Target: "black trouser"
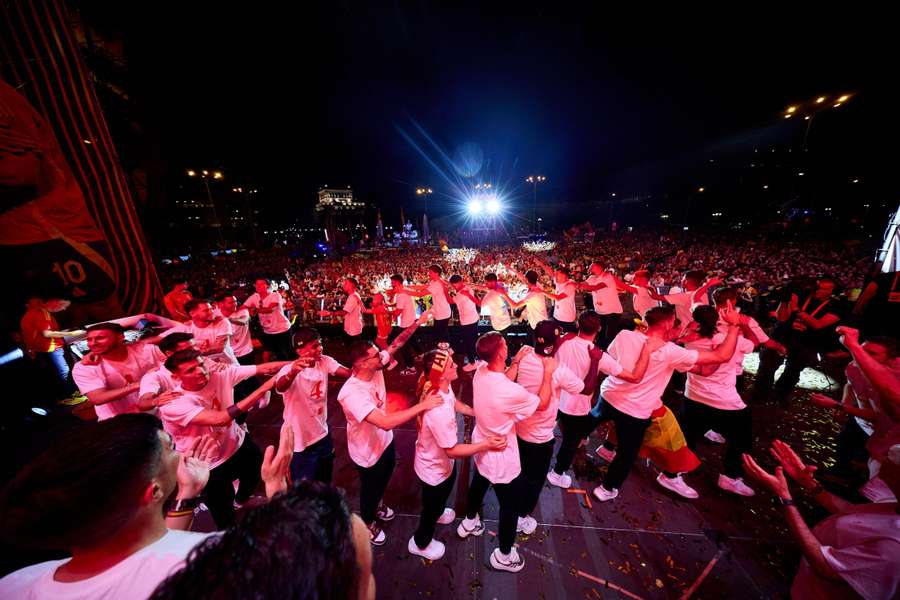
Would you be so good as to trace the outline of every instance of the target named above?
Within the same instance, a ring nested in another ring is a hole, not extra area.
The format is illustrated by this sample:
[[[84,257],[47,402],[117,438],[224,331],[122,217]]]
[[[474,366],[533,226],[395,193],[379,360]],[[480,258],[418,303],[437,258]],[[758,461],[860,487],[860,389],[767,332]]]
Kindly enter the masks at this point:
[[[449,342],[449,317],[445,319],[435,319],[433,326],[433,342],[435,346],[440,342]]]
[[[467,325],[461,325],[458,327],[460,340],[459,347],[455,350],[460,356],[464,356],[468,359],[470,363],[476,360],[475,346],[477,339],[477,332],[478,322]]]
[[[619,489],[627,477],[640,450],[645,432],[651,423],[651,418],[642,419],[636,418],[620,411],[604,400],[601,407],[600,421],[612,420],[616,426],[617,448],[615,457],[611,464],[603,481],[603,486],[608,490]]]
[[[236,384],[234,388],[234,402],[236,403],[245,398],[257,388],[257,382],[255,377],[250,377]],[[254,365],[254,353],[250,353],[246,355],[238,358],[238,363],[243,366],[250,366]],[[245,420],[246,416],[247,415],[243,415]]]
[[[556,456],[554,472],[561,476],[570,468],[580,443],[584,439],[596,428],[599,420],[590,414],[574,416],[558,411],[558,423],[563,436],[561,444]]]
[[[598,342],[601,348],[606,349],[621,329],[622,323],[622,313],[600,314],[601,328],[598,338]]]
[[[371,524],[376,518],[376,512],[389,482],[395,465],[395,450],[393,442],[386,448],[377,462],[370,467],[361,467],[357,464],[357,468],[360,478],[360,516],[367,525]]]
[[[566,332],[577,333],[577,325],[575,321],[563,321],[558,319],[554,317],[553,320],[555,322]]]
[[[501,484],[493,484],[479,473],[476,466],[468,494],[466,518],[473,519],[480,514],[484,497],[488,490],[492,485],[498,499],[499,507],[498,539],[500,551],[504,554],[509,554],[516,535],[522,480],[521,474],[509,483]]]
[[[726,437],[726,449],[723,462],[723,473],[730,478],[743,477],[742,457],[743,453],[752,454],[752,423],[750,407],[737,410],[722,410],[684,397],[684,419],[682,424],[683,432],[689,448],[695,450],[698,442],[710,428]]]
[[[772,392],[780,401],[786,401],[799,380],[802,370],[808,366],[815,364],[817,351],[813,348],[795,343],[788,346],[785,368],[778,380],[773,384],[775,372],[785,359],[779,354],[773,350],[766,348],[761,349],[759,356],[760,360],[753,392],[754,401],[763,401]]]
[[[320,440],[312,444],[300,452],[294,451],[290,465],[291,478],[294,482],[306,479],[319,481],[331,484],[335,454],[333,444],[329,433]]]
[[[418,331],[395,353],[394,357],[403,368],[413,367],[415,364],[415,356],[417,352],[418,344]],[[405,328],[394,326],[387,341],[391,343],[403,332]]]
[[[523,481],[519,511],[519,516],[524,517],[530,514],[536,508],[553,455],[554,443],[553,439],[543,443],[537,443],[529,442],[517,437],[521,464]]]
[[[266,350],[270,352],[276,360],[280,360],[285,361],[297,358],[292,346],[292,332],[289,328],[287,331],[275,334],[261,333],[261,341]]]
[[[246,502],[255,490],[261,480],[260,471],[263,456],[257,445],[251,440],[249,435],[246,435],[239,449],[223,463],[211,470],[209,480],[205,488],[206,503],[219,530],[228,528],[235,523],[235,512],[233,503],[236,499],[240,503]],[[236,478],[240,481],[237,493],[234,492],[233,482]]]
[[[442,515],[456,478],[456,464],[447,479],[435,486],[430,485],[424,482],[420,482],[422,487],[422,505],[418,527],[414,534],[415,543],[420,549],[424,549],[432,540],[438,518]]]

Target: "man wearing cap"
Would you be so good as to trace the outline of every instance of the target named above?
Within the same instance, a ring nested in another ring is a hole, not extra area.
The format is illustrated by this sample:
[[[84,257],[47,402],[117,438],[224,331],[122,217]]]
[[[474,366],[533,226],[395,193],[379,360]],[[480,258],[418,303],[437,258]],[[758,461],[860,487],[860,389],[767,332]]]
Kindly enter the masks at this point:
[[[523,485],[519,510],[518,529],[529,536],[534,531],[538,523],[530,515],[536,506],[552,459],[555,439],[554,430],[561,391],[592,396],[598,384],[598,366],[604,352],[596,346],[588,350],[590,360],[588,372],[584,378],[580,378],[562,363],[552,373],[550,402],[547,407],[516,423],[517,440],[522,468]],[[535,327],[535,343],[533,351],[527,351],[507,369],[506,376],[515,381],[529,392],[537,395],[543,378],[543,365],[540,357],[554,357],[561,343],[562,328],[552,320],[542,320]]]

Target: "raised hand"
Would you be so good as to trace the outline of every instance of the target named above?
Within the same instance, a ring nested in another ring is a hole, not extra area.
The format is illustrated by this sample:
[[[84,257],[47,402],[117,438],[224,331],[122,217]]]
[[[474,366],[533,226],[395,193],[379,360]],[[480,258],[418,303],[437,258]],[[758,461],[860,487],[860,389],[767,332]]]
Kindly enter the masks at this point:
[[[263,460],[260,472],[265,485],[267,498],[271,498],[276,494],[286,490],[290,472],[290,463],[293,456],[294,446],[294,434],[290,424],[286,423],[281,426],[278,448],[270,445],[265,449]]]
[[[840,342],[846,347],[855,346],[859,344],[859,330],[848,326],[840,326],[836,328],[836,332],[840,335]]]
[[[737,311],[730,307],[726,307],[719,310],[720,317],[727,323],[730,325],[735,326],[740,324],[740,315]]]
[[[742,459],[744,469],[748,476],[762,485],[774,494],[782,498],[788,499],[791,497],[789,487],[787,481],[784,476],[784,470],[782,466],[776,467],[774,474],[770,474],[757,464],[750,454],[743,454]]]
[[[180,391],[172,390],[161,393],[155,397],[155,405],[158,407],[167,404],[181,396],[182,394]]]
[[[803,461],[789,445],[780,440],[776,439],[773,443],[770,449],[771,455],[776,459],[787,474],[792,479],[805,489],[809,489],[814,488],[817,484],[815,480],[815,473],[818,467],[805,465]]]
[[[218,448],[218,443],[211,435],[203,435],[193,441],[191,447],[181,454],[176,476],[178,490],[177,499],[188,499],[197,497],[205,487],[210,477],[210,466],[209,461]]]

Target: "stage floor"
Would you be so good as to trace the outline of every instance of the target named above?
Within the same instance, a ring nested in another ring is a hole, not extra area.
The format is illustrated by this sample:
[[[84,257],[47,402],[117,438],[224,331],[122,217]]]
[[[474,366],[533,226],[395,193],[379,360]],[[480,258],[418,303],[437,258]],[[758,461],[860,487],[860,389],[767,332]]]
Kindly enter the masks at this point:
[[[379,598],[470,598],[474,600],[501,598],[679,598],[703,577],[692,596],[699,598],[786,598],[800,555],[770,494],[761,491],[753,498],[741,498],[716,488],[722,453],[721,446],[706,443],[698,453],[705,463],[685,479],[701,493],[699,500],[685,500],[655,483],[655,469],[640,460],[616,500],[602,504],[593,498],[589,509],[583,496],[545,484],[535,515],[540,527],[532,536],[518,536],[517,545],[527,564],[519,574],[493,571],[487,557],[496,545],[497,501],[490,491],[483,507],[488,532],[483,537],[460,540],[455,533],[456,524],[438,527],[436,537],[447,545],[446,557],[432,563],[407,553],[407,543],[416,527],[421,487],[412,467],[416,430],[413,421],[395,431],[397,464],[384,501],[397,512],[397,519],[385,525],[387,544],[374,550],[374,568]],[[765,450],[776,436],[790,443],[813,464],[826,467],[839,427],[828,414],[803,402],[799,396],[787,411],[772,404],[754,406],[754,435],[758,460],[772,466]],[[346,453],[345,417],[335,399],[341,382],[333,382],[329,394],[329,421],[336,450],[335,483],[345,489],[353,507],[358,507],[358,476]],[[574,487],[590,493],[607,467],[593,452],[602,440],[596,432],[589,444],[576,458]],[[281,422],[282,401],[276,396],[270,406],[251,415],[249,422],[252,437],[262,446],[276,441]],[[390,401],[402,408],[410,401],[415,379],[392,372],[386,376]],[[472,460],[457,461],[458,478],[448,504],[460,514],[464,513]],[[461,378],[458,393],[465,402],[472,402],[469,382]],[[808,519],[816,516],[815,509],[804,503],[801,507]],[[331,354],[339,359],[343,353],[337,346]],[[677,397],[671,407],[678,413]],[[460,415],[460,432],[466,423]]]

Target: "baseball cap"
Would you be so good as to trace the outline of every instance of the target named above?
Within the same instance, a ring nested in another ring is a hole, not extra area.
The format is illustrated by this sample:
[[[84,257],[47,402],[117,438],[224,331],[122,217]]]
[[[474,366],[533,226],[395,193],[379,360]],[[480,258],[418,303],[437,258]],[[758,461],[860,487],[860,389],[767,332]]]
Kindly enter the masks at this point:
[[[534,350],[537,355],[542,356],[548,356],[552,355],[559,340],[562,333],[562,329],[556,322],[549,320],[545,320],[538,323],[534,331],[535,343]]]

